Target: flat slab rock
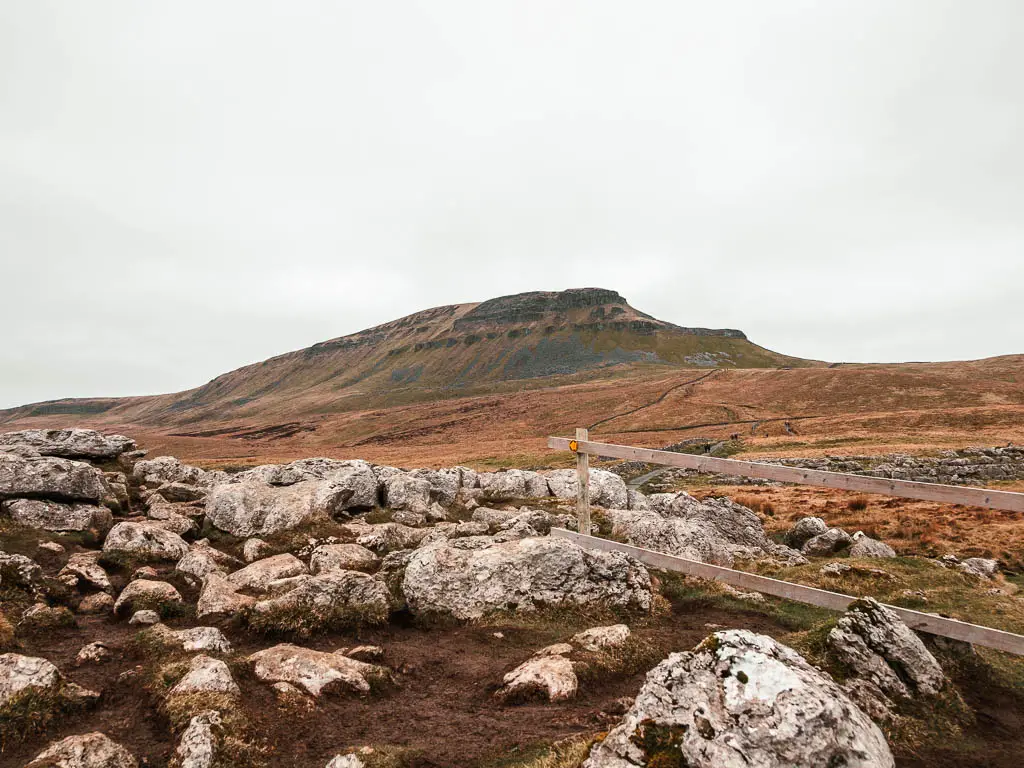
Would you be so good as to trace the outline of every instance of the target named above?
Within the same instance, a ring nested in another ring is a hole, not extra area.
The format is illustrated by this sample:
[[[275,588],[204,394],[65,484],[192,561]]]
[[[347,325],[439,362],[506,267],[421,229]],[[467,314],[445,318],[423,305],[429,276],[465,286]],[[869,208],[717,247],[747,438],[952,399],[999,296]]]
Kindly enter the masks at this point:
[[[363,694],[370,692],[372,681],[390,678],[388,670],[383,667],[359,661],[339,653],[324,652],[289,644],[281,644],[252,654],[249,658],[257,679],[270,683],[285,682],[294,685],[314,697],[327,693],[351,692]]]
[[[55,457],[21,457],[14,454],[0,452],[0,498],[29,497],[73,501],[97,502],[105,496],[107,489],[102,472],[88,463]]]
[[[413,552],[409,559],[401,589],[413,612],[446,614],[458,619],[473,619],[498,610],[532,610],[545,606],[595,604],[610,607],[630,607],[648,611],[651,604],[650,576],[642,565],[620,553],[608,553],[586,550],[565,539],[525,538],[473,549],[458,548],[447,542],[427,546]]]
[[[112,513],[105,507],[93,504],[77,503],[64,503],[34,499],[17,499],[3,502],[0,506],[0,512],[10,517],[14,522],[33,529],[57,532],[97,530],[106,531],[112,525]]]
[[[104,553],[117,554],[144,560],[178,561],[188,552],[189,546],[179,535],[162,527],[154,522],[134,522],[127,521],[119,523],[112,528],[104,541],[103,548]]]
[[[790,768],[794,766],[843,766],[847,768],[893,768],[894,760],[882,732],[845,694],[837,684],[806,662],[799,654],[769,638],[742,629],[715,633],[692,652],[672,654],[650,672],[630,710],[604,740],[593,748],[583,768],[634,768],[661,760],[694,768]]]
[[[0,708],[4,707],[29,689],[36,689],[40,691],[54,691],[61,685],[62,679],[59,671],[53,664],[44,658],[27,656],[15,653],[0,654]]]
[[[135,757],[125,748],[100,732],[83,734],[70,736],[50,745],[24,768],[138,768],[138,763]]]
[[[503,677],[503,687],[494,694],[501,700],[512,703],[538,697],[553,702],[569,700],[575,697],[578,689],[578,680],[571,661],[563,655],[555,654],[546,654],[535,656],[517,667]]]

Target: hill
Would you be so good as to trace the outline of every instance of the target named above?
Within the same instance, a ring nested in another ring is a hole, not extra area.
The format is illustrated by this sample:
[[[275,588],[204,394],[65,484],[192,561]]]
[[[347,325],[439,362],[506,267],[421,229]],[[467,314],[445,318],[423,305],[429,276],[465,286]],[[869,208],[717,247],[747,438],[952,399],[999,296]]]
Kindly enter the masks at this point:
[[[213,419],[261,419],[272,413],[286,419],[472,394],[515,381],[515,388],[544,386],[579,375],[612,368],[689,367],[769,367],[809,365],[806,361],[771,352],[750,342],[740,330],[679,327],[632,308],[620,294],[609,290],[591,288],[551,292],[531,292],[475,303],[438,307],[229,372],[196,389],[170,395],[138,398],[58,400],[0,412],[0,423],[36,416],[100,416],[159,426],[197,424]]]

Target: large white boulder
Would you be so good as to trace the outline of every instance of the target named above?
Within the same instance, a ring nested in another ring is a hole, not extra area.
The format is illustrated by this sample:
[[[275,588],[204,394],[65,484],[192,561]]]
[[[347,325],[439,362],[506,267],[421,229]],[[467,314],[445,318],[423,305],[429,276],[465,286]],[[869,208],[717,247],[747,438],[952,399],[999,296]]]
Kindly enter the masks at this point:
[[[126,521],[119,523],[112,528],[104,541],[103,550],[104,554],[114,554],[142,560],[155,560],[178,561],[188,552],[188,544],[177,534],[162,527],[154,522],[132,522]]]
[[[256,480],[240,482],[223,483],[213,487],[207,495],[205,515],[212,525],[235,536],[246,537],[272,534],[291,529],[309,521],[326,518],[341,507],[349,496],[349,489],[321,480],[305,480],[285,486],[272,485]]]
[[[530,610],[547,606],[586,605],[648,609],[651,603],[650,577],[645,568],[621,553],[607,553],[585,550],[566,539],[526,538],[474,549],[462,548],[469,539],[442,542],[417,550],[409,557],[401,588],[413,612],[447,614],[459,619],[472,619],[499,610]]]
[[[895,763],[881,730],[845,694],[837,684],[809,664],[795,651],[767,637],[742,630],[718,632],[691,652],[672,654],[649,673],[631,709],[605,739],[593,748],[583,768],[632,768],[660,761],[698,768],[791,768],[795,766],[843,766],[847,768],[891,768]]]
[[[24,457],[11,453],[0,453],[0,499],[21,497],[44,498],[59,500],[97,502],[106,495],[107,489],[102,472],[88,463],[55,457]]]
[[[387,477],[383,483],[384,504],[391,510],[404,510],[423,513],[428,509],[431,498],[431,483],[424,477],[411,473],[398,473]]]
[[[63,681],[60,673],[54,665],[44,658],[27,656],[14,653],[0,654],[0,710],[20,696],[30,691],[55,693]]]
[[[0,448],[14,446],[28,446],[41,455],[73,459],[96,460],[110,460],[129,450],[134,450],[136,446],[135,441],[122,435],[104,435],[92,429],[74,428],[70,429],[34,429],[15,432],[0,433]]]
[[[592,504],[608,509],[627,509],[629,504],[629,494],[624,480],[617,474],[605,470],[589,469],[590,500]],[[549,471],[546,476],[551,495],[564,499],[576,499],[578,494],[578,481],[576,469]]]
[[[570,660],[559,654],[544,654],[535,656],[505,675],[503,679],[503,686],[496,692],[496,696],[506,702],[518,702],[538,697],[553,702],[563,701],[574,698],[578,689],[578,680]]]
[[[10,517],[14,522],[33,529],[60,532],[94,530],[104,532],[110,528],[112,523],[112,514],[108,508],[94,504],[76,503],[64,503],[35,499],[17,499],[0,502],[0,512]]]

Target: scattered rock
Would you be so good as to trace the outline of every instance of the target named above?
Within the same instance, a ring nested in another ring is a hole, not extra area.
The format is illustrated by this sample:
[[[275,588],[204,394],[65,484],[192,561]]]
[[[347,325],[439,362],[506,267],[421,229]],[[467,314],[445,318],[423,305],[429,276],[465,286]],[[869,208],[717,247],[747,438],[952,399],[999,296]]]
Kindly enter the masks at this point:
[[[390,597],[386,585],[363,572],[332,570],[305,579],[293,589],[279,596],[259,601],[253,605],[249,615],[250,626],[267,631],[291,631],[304,634],[325,629],[383,623],[388,617],[390,606]]]
[[[806,542],[811,539],[828,531],[828,526],[822,518],[816,517],[804,517],[797,521],[786,534],[785,539],[785,543],[789,546],[796,549],[801,549]]]
[[[807,556],[816,556],[823,557],[831,555],[851,545],[853,540],[847,532],[839,528],[832,528],[824,533],[808,539],[801,548],[801,552]]]
[[[102,733],[94,732],[85,734],[69,736],[49,746],[34,759],[26,768],[138,768],[138,762],[128,750]]]
[[[94,530],[100,533],[106,532],[112,524],[112,514],[106,507],[82,503],[64,503],[34,499],[17,499],[1,502],[0,510],[18,524],[38,530],[61,532]]]
[[[408,473],[400,473],[387,478],[383,484],[383,496],[385,505],[391,510],[406,510],[414,512],[425,512],[430,505],[431,485],[427,479]]]
[[[340,754],[335,756],[327,763],[326,768],[366,768],[365,763],[355,754]]]
[[[203,653],[194,657],[191,662],[187,673],[169,692],[168,696],[172,697],[180,695],[202,693],[213,693],[237,696],[242,693],[230,674],[230,670],[225,662],[208,656]]]
[[[104,542],[103,551],[105,555],[118,555],[130,558],[148,560],[178,561],[188,552],[189,546],[179,535],[167,530],[152,522],[120,522],[111,529]]]
[[[248,608],[256,602],[255,598],[239,593],[238,588],[224,577],[212,572],[205,577],[196,607],[196,616],[200,619],[213,616],[233,616]]]
[[[896,557],[896,552],[892,547],[885,543],[867,536],[861,532],[857,532],[853,537],[853,544],[849,552],[849,556],[856,558],[860,557],[867,558],[892,558]]]
[[[716,633],[690,653],[674,653],[652,670],[623,720],[592,751],[583,768],[628,768],[641,765],[672,764],[721,768],[789,768],[793,766],[844,766],[848,768],[890,768],[895,764],[882,732],[832,680],[814,668],[793,650],[769,638],[742,629]]]
[[[940,666],[921,640],[895,613],[881,605],[872,598],[863,598],[854,602],[828,635],[828,646],[838,659],[852,671],[854,676],[869,681],[888,696],[907,698],[917,694],[934,695],[945,686],[945,676]]]
[[[263,540],[256,538],[250,538],[245,541],[243,545],[243,558],[246,563],[251,563],[266,557],[270,549],[269,545]]]
[[[55,666],[44,658],[27,656],[14,653],[0,654],[0,711],[29,689],[47,693],[57,693],[62,681],[61,675]]]
[[[389,679],[390,675],[386,669],[350,658],[342,654],[322,652],[289,644],[281,644],[258,652],[248,657],[254,666],[254,673],[259,680],[272,683],[285,682],[295,685],[314,697],[318,697],[323,693],[347,692],[368,693],[371,689],[371,684],[379,680]]]
[[[206,710],[192,717],[180,738],[175,753],[175,768],[213,768],[218,751],[220,741],[219,736],[222,726],[221,714],[214,710]]]
[[[325,519],[337,508],[345,490],[325,481],[308,480],[285,486],[278,486],[253,480],[245,482],[233,482],[216,485],[208,493],[205,510],[208,521],[217,528],[239,537],[268,535],[291,529],[315,519]]]
[[[162,613],[182,604],[181,594],[171,584],[161,581],[154,581],[146,579],[138,579],[129,583],[117,598],[113,609],[116,614],[123,614],[129,611],[150,610]]]
[[[505,703],[519,702],[539,697],[554,702],[567,700],[575,697],[578,687],[578,681],[571,661],[560,655],[540,655],[532,658],[504,676],[503,686],[494,694]]]
[[[160,622],[160,616],[156,611],[145,609],[134,612],[129,621],[129,625],[138,625],[145,626],[154,625]]]
[[[226,576],[232,568],[242,564],[235,558],[210,546],[206,539],[193,544],[188,551],[178,562],[175,570],[196,582],[200,582],[210,573],[218,573]]]
[[[70,501],[98,502],[105,496],[107,491],[102,472],[87,463],[54,457],[22,457],[9,453],[0,453],[0,499],[26,497]]]
[[[95,641],[84,646],[80,649],[76,657],[76,665],[80,665],[86,663],[100,663],[107,660],[112,655],[108,646],[99,641]]]
[[[991,579],[995,577],[999,570],[998,560],[973,557],[962,560],[956,567],[963,573],[982,579]]]
[[[565,539],[527,538],[475,549],[455,548],[462,539],[430,546],[411,553],[401,587],[409,606],[414,612],[447,614],[458,619],[478,618],[489,612],[503,610],[530,610],[545,606],[596,604],[608,607],[629,607],[648,610],[651,603],[650,577],[645,568],[621,553],[608,553],[586,550]]]
[[[74,616],[68,608],[61,606],[50,606],[44,603],[37,603],[24,611],[20,624],[23,628],[35,632],[57,628],[75,626]]]
[[[23,555],[15,554],[10,554],[0,551],[0,585],[7,587],[16,587],[32,593],[40,592],[43,580],[43,572],[40,566],[31,559]]]
[[[105,592],[112,592],[113,588],[107,573],[99,563],[102,552],[89,551],[73,553],[65,565],[58,574],[58,579],[70,586],[77,586],[83,583],[91,588]]]
[[[372,571],[380,565],[380,558],[370,550],[357,544],[331,544],[317,547],[312,553],[310,561],[310,570],[314,575],[325,571],[336,570]]]
[[[227,581],[236,589],[240,590],[245,589],[260,592],[265,592],[272,581],[307,574],[308,570],[303,562],[290,553],[284,553],[254,562],[228,576]]]
[[[616,625],[593,627],[575,635],[570,639],[573,644],[587,651],[600,651],[618,647],[622,645],[627,641],[631,634],[629,627],[624,624],[616,624]]]
[[[80,602],[77,608],[78,613],[89,615],[107,613],[112,611],[114,606],[114,599],[111,595],[104,592],[97,592],[85,596]]]
[[[852,566],[844,563],[832,562],[822,566],[819,570],[820,574],[829,576],[838,577],[850,572],[853,570]]]

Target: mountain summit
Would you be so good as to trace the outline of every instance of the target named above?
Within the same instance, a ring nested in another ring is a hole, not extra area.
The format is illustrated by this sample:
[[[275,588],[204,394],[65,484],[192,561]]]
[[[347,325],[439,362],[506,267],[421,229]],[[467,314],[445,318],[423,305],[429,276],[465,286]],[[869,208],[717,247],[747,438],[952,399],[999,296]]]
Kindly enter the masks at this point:
[[[29,416],[106,414],[157,425],[192,424],[229,418],[257,418],[271,410],[282,417],[339,412],[520,387],[534,388],[554,385],[601,369],[643,366],[754,368],[805,365],[807,361],[784,356],[755,345],[740,330],[681,327],[636,310],[615,290],[583,288],[554,292],[529,292],[472,303],[431,308],[360,332],[326,341],[221,375],[201,387],[177,394],[137,398],[52,401],[0,412],[0,422]]]

